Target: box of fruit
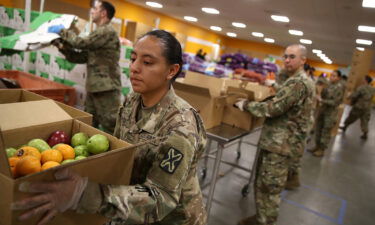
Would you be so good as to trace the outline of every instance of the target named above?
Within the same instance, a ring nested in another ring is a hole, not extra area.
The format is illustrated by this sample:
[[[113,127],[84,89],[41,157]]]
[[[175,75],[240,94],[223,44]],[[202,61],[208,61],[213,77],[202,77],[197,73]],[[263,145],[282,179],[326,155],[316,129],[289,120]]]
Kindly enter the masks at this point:
[[[0,104],[0,200],[0,224],[4,225],[27,224],[36,224],[38,218],[23,222],[18,221],[18,217],[23,211],[11,211],[10,206],[12,202],[25,198],[27,194],[18,191],[18,187],[20,183],[27,181],[49,181],[54,179],[53,174],[59,168],[68,167],[82,176],[88,177],[90,180],[106,184],[129,184],[133,163],[135,146],[72,118],[52,100],[41,100],[4,104]],[[86,224],[102,225],[107,219],[99,215],[77,214],[71,210],[55,217],[51,224],[65,225]]]
[[[0,104],[9,103],[23,102],[32,101],[43,100],[47,100],[50,98],[45,97],[29,91],[21,89],[0,89]],[[92,115],[86,112],[77,109],[73,107],[60,102],[55,101],[60,107],[74,119],[80,120],[81,121],[89,125],[92,125]]]

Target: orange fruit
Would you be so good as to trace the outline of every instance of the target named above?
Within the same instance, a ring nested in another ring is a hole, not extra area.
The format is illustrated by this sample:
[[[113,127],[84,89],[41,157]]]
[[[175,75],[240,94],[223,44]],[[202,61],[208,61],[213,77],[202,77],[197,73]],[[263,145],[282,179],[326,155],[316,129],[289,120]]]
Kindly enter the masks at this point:
[[[55,146],[55,149],[59,150],[62,153],[63,157],[64,160],[69,159],[74,159],[75,157],[75,153],[74,148],[67,144],[57,144],[59,145]]]
[[[54,161],[59,163],[63,160],[63,156],[60,151],[53,149],[50,149],[43,151],[41,155],[41,161],[43,164],[48,161]]]
[[[41,164],[39,159],[33,156],[29,155],[22,157],[19,161],[16,166],[16,171],[17,175],[23,176],[26,175],[38,172],[41,170]]]
[[[9,158],[8,159],[9,163],[13,177],[16,178],[18,176],[16,170],[16,166],[18,162],[19,162],[21,158],[15,157],[16,156]]]
[[[26,146],[19,148],[14,155],[15,156],[19,157],[23,157],[29,155],[33,156],[39,159],[39,160],[41,159],[41,155],[38,149],[30,146]]]
[[[12,157],[8,158],[9,163],[10,167],[15,167],[19,161],[20,159],[20,158],[13,156],[15,157]]]
[[[60,164],[60,163],[53,161],[48,161],[43,164],[41,169],[42,171],[53,167],[61,165]]]

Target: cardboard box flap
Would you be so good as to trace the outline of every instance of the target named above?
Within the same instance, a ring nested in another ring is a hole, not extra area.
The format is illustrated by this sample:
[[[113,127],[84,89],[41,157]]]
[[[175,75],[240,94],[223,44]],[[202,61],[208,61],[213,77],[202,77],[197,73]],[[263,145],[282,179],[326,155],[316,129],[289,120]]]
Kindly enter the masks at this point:
[[[229,86],[227,90],[227,101],[228,103],[228,99],[232,99],[236,100],[236,98],[246,98],[250,101],[253,101],[254,99],[254,91],[244,89],[240,88],[237,88]],[[233,102],[230,102],[230,104],[233,104]]]
[[[66,112],[62,109],[52,100],[43,100],[39,101],[21,102],[5,104],[0,104],[0,129],[4,132],[9,130],[37,125],[44,124],[72,119]]]
[[[184,81],[185,84],[189,84],[200,87],[208,88],[210,92],[211,96],[212,96],[216,97],[221,95],[222,88],[224,87],[223,82],[224,84],[224,80],[222,79],[194,72],[188,71],[186,74]]]
[[[210,92],[208,88],[196,86],[191,84],[175,82],[173,85],[174,89],[180,91],[188,92],[193,93],[197,95],[200,95],[210,97]]]

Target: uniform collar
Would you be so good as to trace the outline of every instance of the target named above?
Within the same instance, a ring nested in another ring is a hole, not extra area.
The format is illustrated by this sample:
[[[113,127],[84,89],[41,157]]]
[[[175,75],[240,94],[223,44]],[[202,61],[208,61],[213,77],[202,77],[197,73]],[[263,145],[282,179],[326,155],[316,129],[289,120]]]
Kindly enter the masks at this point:
[[[143,124],[142,119],[136,123],[139,131],[145,131],[151,134],[155,132],[156,126],[157,128],[162,121],[163,123],[163,118],[167,112],[171,104],[174,100],[176,97],[176,95],[172,86],[171,87],[164,97],[152,108],[154,108],[152,113],[149,119],[144,123]],[[138,100],[136,105],[137,105],[136,109],[133,114],[133,118],[135,121],[136,114],[139,104],[143,104],[141,102],[141,97],[139,94]]]

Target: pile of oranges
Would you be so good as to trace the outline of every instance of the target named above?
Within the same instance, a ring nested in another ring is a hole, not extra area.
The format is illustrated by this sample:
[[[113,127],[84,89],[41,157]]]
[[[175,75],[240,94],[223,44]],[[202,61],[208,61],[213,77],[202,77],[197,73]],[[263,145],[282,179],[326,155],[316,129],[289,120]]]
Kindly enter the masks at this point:
[[[66,160],[71,160],[75,158],[75,153],[74,148],[67,144],[58,144],[51,149],[45,150],[41,152],[36,148],[29,146],[24,146],[18,149],[14,154],[14,155],[8,158],[12,173],[14,178],[18,177],[23,176],[45,170],[59,165]]]

